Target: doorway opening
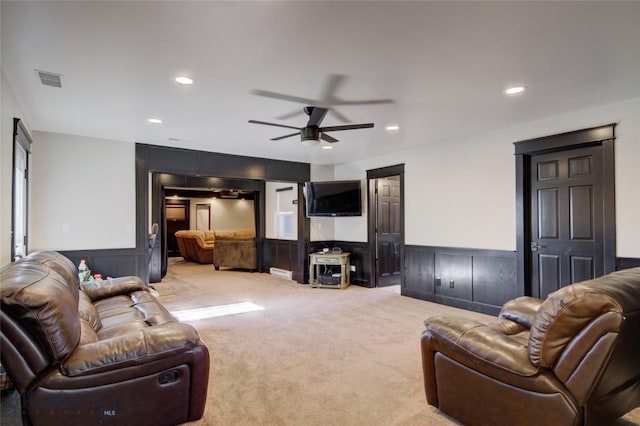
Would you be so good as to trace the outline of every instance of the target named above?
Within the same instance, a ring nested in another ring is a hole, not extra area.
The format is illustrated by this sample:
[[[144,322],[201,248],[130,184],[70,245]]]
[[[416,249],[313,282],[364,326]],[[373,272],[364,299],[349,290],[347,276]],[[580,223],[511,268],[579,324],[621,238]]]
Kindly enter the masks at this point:
[[[367,171],[368,201],[368,238],[371,254],[371,266],[373,287],[382,287],[398,285],[402,288],[404,284],[404,164]]]
[[[228,179],[210,177],[177,175],[151,172],[149,176],[150,182],[150,194],[149,201],[150,223],[158,223],[160,227],[157,245],[152,251],[149,267],[149,282],[160,282],[167,273],[171,257],[181,257],[180,248],[174,233],[183,230],[196,230],[209,231],[235,229],[251,229],[255,232],[257,248],[261,246],[260,237],[265,225],[260,210],[264,203],[264,182],[260,181]],[[257,250],[257,258],[259,269],[261,266],[261,252]]]

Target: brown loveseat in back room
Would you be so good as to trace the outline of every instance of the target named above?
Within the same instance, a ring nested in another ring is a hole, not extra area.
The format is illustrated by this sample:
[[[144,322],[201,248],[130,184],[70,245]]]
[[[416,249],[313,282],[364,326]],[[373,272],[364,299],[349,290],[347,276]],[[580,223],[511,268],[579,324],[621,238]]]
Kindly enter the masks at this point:
[[[247,269],[253,271],[257,269],[256,245],[256,235],[254,230],[214,230],[216,245],[216,251],[214,255],[214,266],[217,271],[221,267]]]
[[[183,230],[175,232],[175,235],[181,256],[187,261],[205,264],[209,264],[213,263],[214,249],[215,245],[214,236],[214,232],[209,230]]]
[[[200,419],[205,409],[209,371],[209,353],[196,330],[188,324],[179,322],[148,292],[144,282],[137,277],[127,277],[98,281],[79,287],[77,270],[70,260],[57,252],[37,252],[0,270],[1,322],[1,362],[21,396],[23,424],[56,426],[111,424],[124,425],[173,425]]]
[[[487,325],[460,317],[440,316],[427,319],[421,340],[425,390],[428,403],[467,425],[529,425],[533,426],[544,425],[610,425],[619,417],[640,405],[640,267],[616,272],[599,278],[565,287],[551,294],[545,301],[529,297],[520,297],[505,304],[497,320]]]

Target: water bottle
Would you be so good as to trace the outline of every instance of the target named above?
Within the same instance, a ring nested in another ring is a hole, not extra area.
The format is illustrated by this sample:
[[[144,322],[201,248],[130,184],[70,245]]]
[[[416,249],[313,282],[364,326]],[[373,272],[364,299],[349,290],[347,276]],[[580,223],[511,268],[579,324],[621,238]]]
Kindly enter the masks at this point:
[[[78,267],[78,274],[79,280],[81,283],[86,281],[87,278],[88,268],[86,264],[85,259],[81,259],[80,263]]]

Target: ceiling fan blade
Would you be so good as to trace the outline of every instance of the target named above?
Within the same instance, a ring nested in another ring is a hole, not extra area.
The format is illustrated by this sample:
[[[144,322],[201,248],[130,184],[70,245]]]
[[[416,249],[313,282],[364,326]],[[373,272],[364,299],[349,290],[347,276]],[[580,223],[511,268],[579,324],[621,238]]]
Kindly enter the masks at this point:
[[[269,139],[275,141],[279,140],[294,136],[299,135],[300,135],[300,132],[295,132],[297,133],[294,133],[278,137],[273,138]]]
[[[307,126],[319,126],[322,121],[326,115],[329,109],[317,107],[312,107],[313,109],[311,113],[310,118],[307,124]]]
[[[332,143],[340,141],[327,134],[323,133],[320,134],[321,139],[325,140],[327,142]]]
[[[337,74],[330,74],[327,79],[322,95],[322,99],[326,101],[335,99],[335,95],[339,87],[345,79],[346,77],[345,75]]]
[[[252,93],[259,96],[267,97],[282,100],[293,102],[300,103],[307,105],[312,105],[318,102],[317,100],[310,99],[288,95],[279,93],[261,90],[253,90]]]
[[[343,123],[351,123],[351,120],[350,120],[345,116],[332,107],[330,110],[330,113],[336,118]]]
[[[343,106],[348,105],[364,105],[383,104],[394,103],[394,99],[376,99],[368,100],[350,101],[346,100],[336,99],[332,105],[339,105]]]
[[[364,124],[359,124],[345,125],[335,126],[325,127],[318,129],[322,132],[335,131],[349,130],[366,128],[370,128],[374,127],[374,123],[362,123]]]
[[[301,128],[292,126],[274,123],[260,121],[254,120],[249,120],[248,122],[250,123],[257,124],[273,126],[280,127],[295,129],[300,130],[300,129]]]
[[[299,115],[303,115],[304,114],[302,110],[298,109],[297,110],[292,112],[280,115],[275,117],[276,119],[281,120],[286,120],[294,117]]]

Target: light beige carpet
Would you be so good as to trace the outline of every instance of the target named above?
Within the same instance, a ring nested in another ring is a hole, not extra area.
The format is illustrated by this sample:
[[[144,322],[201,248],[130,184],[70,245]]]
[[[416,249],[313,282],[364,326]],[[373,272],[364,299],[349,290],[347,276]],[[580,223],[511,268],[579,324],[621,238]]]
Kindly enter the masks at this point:
[[[192,321],[209,347],[211,354],[211,368],[206,410],[203,419],[192,424],[219,426],[252,425],[337,426],[454,425],[459,424],[426,404],[423,387],[419,343],[424,319],[432,315],[456,313],[487,322],[492,317],[401,296],[397,288],[368,289],[351,285],[346,290],[316,289],[265,274],[225,270],[215,271],[212,265],[200,265],[173,258],[164,281],[154,285],[160,293],[159,300],[171,311],[245,302],[251,302],[263,306],[265,310]],[[16,393],[2,400],[2,425],[20,425]],[[618,421],[617,426],[640,425],[640,408]]]
[[[185,262],[179,259],[172,259],[166,278],[156,286],[160,293],[160,299],[171,311],[242,302],[254,302],[266,310],[190,322],[200,331],[211,352],[211,374],[205,416],[197,425],[434,425],[453,425],[457,423],[426,404],[424,393],[419,344],[424,319],[433,315],[453,313],[488,322],[493,317],[401,296],[398,288],[365,289],[354,285],[342,290],[312,288],[265,274],[224,270],[216,271],[210,266]],[[640,425],[640,409],[619,420],[618,425]]]

